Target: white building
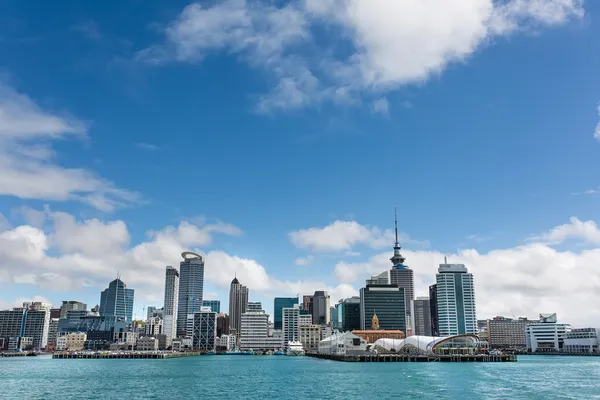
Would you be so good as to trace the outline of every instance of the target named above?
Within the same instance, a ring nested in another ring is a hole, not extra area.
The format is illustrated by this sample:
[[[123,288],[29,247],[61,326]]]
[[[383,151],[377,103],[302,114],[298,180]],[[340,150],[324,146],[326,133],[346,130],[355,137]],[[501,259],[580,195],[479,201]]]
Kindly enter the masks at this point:
[[[251,350],[258,351],[266,351],[271,350],[275,351],[281,349],[283,344],[281,338],[282,337],[268,337],[268,321],[269,315],[262,310],[259,312],[246,312],[241,315],[240,350],[243,351]]]
[[[159,346],[158,345],[158,339],[154,338],[155,337],[145,336],[147,337],[142,337],[136,340],[136,349],[140,351],[157,351]]]
[[[319,342],[318,349],[319,354],[332,355],[363,355],[367,350],[367,341],[351,332],[339,333],[337,332]]]
[[[67,340],[66,336],[58,336],[56,339],[56,350],[62,351],[67,350]]]
[[[289,342],[299,340],[300,315],[300,311],[298,303],[291,308],[282,308],[282,326],[283,346],[286,350]],[[308,316],[311,317],[311,321],[313,316]]]
[[[464,264],[440,264],[436,278],[436,289],[437,307],[439,330],[439,335],[446,337],[462,334],[477,334],[477,328],[476,305],[473,278],[472,274],[468,273],[467,269]]]
[[[219,346],[222,350],[229,351],[233,350],[235,348],[236,342],[236,336],[234,335],[222,335],[219,339]]]
[[[600,329],[594,328],[580,328],[578,329],[573,329],[567,333],[564,339],[563,352],[570,353],[596,353],[600,352],[599,345]]]
[[[153,336],[165,333],[164,332],[164,322],[162,318],[158,317],[150,317],[146,322],[144,329],[144,334],[148,336]],[[167,336],[167,341],[169,341],[168,334]]]
[[[557,321],[556,314],[540,314],[540,322],[528,324],[526,328],[525,327],[527,348],[534,352],[554,352],[561,351],[563,347],[565,337],[571,329],[570,325],[566,324],[558,324]]]
[[[447,337],[436,337],[416,335],[411,336],[404,339],[395,339],[385,338],[379,339],[373,344],[372,349],[379,350],[383,349],[388,352],[395,353],[400,352],[415,355],[442,354],[471,354],[478,351],[481,347],[480,339],[474,334]]]
[[[163,332],[166,336],[166,345],[168,348],[171,344],[172,339],[176,338],[177,315],[178,305],[179,281],[179,273],[176,268],[170,266],[166,266],[165,286],[165,290],[163,314]]]
[[[308,325],[301,325],[299,328],[299,337],[298,341],[302,343],[303,347],[306,352],[318,350],[319,344],[323,338],[322,332],[325,330],[319,325],[312,324]]]

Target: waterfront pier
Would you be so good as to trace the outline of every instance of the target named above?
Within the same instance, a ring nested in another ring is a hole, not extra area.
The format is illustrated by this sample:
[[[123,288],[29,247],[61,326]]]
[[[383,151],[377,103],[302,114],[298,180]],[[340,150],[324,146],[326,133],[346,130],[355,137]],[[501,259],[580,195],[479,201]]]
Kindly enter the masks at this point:
[[[307,353],[306,356],[337,361],[348,362],[517,362],[517,355],[493,355],[487,354],[465,355],[419,355],[397,354],[379,354],[355,356],[349,355],[330,355],[311,353]]]
[[[163,359],[183,357],[193,356],[197,356],[201,355],[201,352],[121,352],[117,353],[109,352],[61,352],[59,353],[54,353],[52,356],[53,359]]]

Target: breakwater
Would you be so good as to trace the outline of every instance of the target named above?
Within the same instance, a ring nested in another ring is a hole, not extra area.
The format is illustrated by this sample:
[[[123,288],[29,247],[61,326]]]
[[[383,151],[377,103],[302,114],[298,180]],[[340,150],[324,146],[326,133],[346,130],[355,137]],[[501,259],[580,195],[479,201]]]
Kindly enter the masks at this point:
[[[387,354],[365,355],[356,356],[350,355],[327,355],[323,354],[307,353],[306,356],[317,358],[346,362],[517,362],[517,355],[491,355],[487,354],[467,355],[418,355],[396,354]]]
[[[112,352],[66,352],[54,353],[52,356],[53,359],[163,359],[183,357],[193,356],[197,356],[201,355],[201,352],[161,352],[157,353],[153,352],[120,352],[116,353]]]

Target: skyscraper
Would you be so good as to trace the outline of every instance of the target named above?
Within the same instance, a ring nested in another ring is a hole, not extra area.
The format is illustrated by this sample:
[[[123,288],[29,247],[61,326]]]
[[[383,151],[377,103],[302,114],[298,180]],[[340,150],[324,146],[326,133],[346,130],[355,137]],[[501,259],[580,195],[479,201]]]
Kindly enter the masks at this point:
[[[326,325],[330,323],[330,297],[326,291],[316,291],[312,297],[312,307],[313,323],[320,325]]]
[[[154,311],[158,310],[157,309],[157,307],[153,306],[149,306],[147,307],[147,311],[146,320],[152,319]]]
[[[439,326],[437,306],[437,285],[436,284],[429,286],[430,311],[431,323],[431,328],[432,336],[439,336]]]
[[[126,284],[119,278],[118,278],[109,283],[108,288],[101,292],[100,308],[99,312],[101,316],[113,316],[117,318],[123,318],[129,322],[133,320],[134,289],[128,289]]]
[[[282,312],[283,308],[292,308],[299,302],[297,297],[292,298],[288,297],[276,297],[274,300],[274,329],[282,329]]]
[[[404,303],[405,299],[404,289],[394,285],[369,285],[360,289],[361,325],[362,330],[368,329],[373,319],[374,314],[377,314],[379,325],[382,330],[397,330],[406,331],[406,320],[405,307]]]
[[[338,317],[338,329],[342,332],[344,332],[361,329],[360,308],[360,297],[355,296],[353,297],[341,300],[340,301],[337,307]]]
[[[401,248],[398,239],[397,217],[395,212],[395,235],[394,254],[390,259],[393,266],[390,272],[390,284],[397,286],[404,289],[405,297],[404,303],[406,308],[405,312],[407,321],[411,321],[411,304],[414,299],[414,271],[404,264],[406,260],[400,253]]]
[[[230,286],[229,305],[230,329],[230,333],[240,334],[241,324],[241,315],[246,312],[246,310],[248,303],[248,288],[240,284],[236,276],[232,281]]]
[[[168,347],[177,334],[177,316],[178,306],[179,284],[179,279],[180,275],[177,269],[171,266],[167,266],[165,276],[165,288],[163,314],[163,331],[167,338],[166,346]]]
[[[204,272],[204,262],[203,257],[195,253],[186,251],[182,253],[183,261],[180,262],[179,292],[178,297],[177,326],[177,336],[182,337],[186,335],[187,329],[187,322],[188,316],[200,311],[202,306],[203,294]]]
[[[415,300],[413,300],[411,307],[412,329],[414,335],[432,336],[432,329],[430,309],[430,299],[427,297],[419,297]]]
[[[194,313],[191,318],[193,318],[191,335],[193,340],[193,349],[210,352],[215,351],[216,347],[217,327],[217,314],[209,309],[209,307],[202,307],[201,310]]]
[[[472,274],[468,273],[467,269],[464,264],[446,264],[440,264],[436,278],[437,310],[440,336],[449,336],[461,334],[477,334],[477,325],[475,297],[473,279]]]
[[[288,342],[293,341],[298,341],[299,338],[300,316],[299,304],[295,304],[291,307],[285,307],[281,310],[282,314],[282,322],[281,320],[282,327],[283,347],[287,349],[288,347]]]

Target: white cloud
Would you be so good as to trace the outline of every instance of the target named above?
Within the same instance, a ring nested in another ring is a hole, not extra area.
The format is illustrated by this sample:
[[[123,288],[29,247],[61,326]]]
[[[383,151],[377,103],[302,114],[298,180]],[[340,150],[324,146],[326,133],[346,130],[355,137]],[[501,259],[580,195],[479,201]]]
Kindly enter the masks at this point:
[[[213,52],[224,51],[238,55],[252,66],[264,68],[275,80],[274,89],[259,100],[258,110],[263,112],[276,108],[298,108],[325,101],[351,103],[362,91],[389,90],[405,84],[422,82],[443,71],[448,65],[465,61],[480,48],[495,39],[519,32],[557,26],[584,16],[583,0],[466,0],[450,2],[445,0],[306,0],[299,2],[286,2],[280,8],[266,1],[224,0],[207,7],[197,3],[186,6],[177,18],[164,29],[164,42],[138,52],[137,59],[152,64],[160,64],[172,61],[198,62]],[[310,34],[313,27],[327,28],[328,41]]]
[[[594,133],[594,137],[595,139],[600,141],[600,121],[599,121],[596,126],[595,132]],[[597,107],[598,116],[600,119],[600,102]]]
[[[558,251],[544,244],[532,243],[525,246],[494,250],[487,253],[480,253],[472,249],[450,254],[448,260],[453,263],[464,263],[474,276],[478,318],[489,318],[499,315],[536,317],[539,312],[557,312],[561,321],[581,327],[587,326],[596,327],[600,318],[600,310],[593,308],[582,308],[580,304],[597,304],[600,300],[600,271],[597,267],[600,263],[600,249],[586,250],[580,252]],[[438,252],[418,251],[403,252],[415,274],[415,296],[428,296],[428,286],[434,283],[438,265],[443,262],[445,254]],[[372,275],[392,268],[389,259],[391,252],[378,255],[363,263],[337,263],[335,273],[342,283],[363,285],[365,279]]]
[[[295,265],[304,266],[309,265],[312,261],[313,257],[312,255],[309,255],[305,257],[296,258],[295,263],[297,264]]]
[[[389,103],[387,99],[388,98],[383,97],[376,100],[372,102],[371,109],[372,113],[376,114],[380,114],[385,116],[389,115]]]
[[[85,169],[62,167],[53,161],[54,152],[50,146],[52,140],[86,136],[86,128],[83,122],[69,115],[57,115],[44,110],[26,95],[20,94],[10,87],[0,82],[0,195],[10,195],[25,199],[39,199],[60,201],[75,200],[84,202],[104,211],[111,211],[117,207],[127,205],[137,201],[139,196],[135,193],[117,187],[112,183]]]
[[[354,246],[360,244],[369,246],[373,248],[392,247],[394,242],[394,234],[392,230],[382,230],[376,227],[370,227],[364,226],[354,221],[344,221],[338,220],[322,228],[315,228],[303,229],[289,233],[290,240],[297,247],[317,252],[334,252],[351,251]],[[408,243],[419,246],[428,246],[428,242],[424,241],[417,241],[412,239],[404,233],[398,236],[401,243]]]
[[[411,109],[415,107],[413,105],[410,101],[406,100],[400,103],[401,106],[407,109]]]
[[[546,232],[541,235],[535,236],[527,240],[551,244],[560,244],[569,240],[573,240],[594,245],[600,245],[600,231],[597,225],[594,221],[582,221],[575,217],[570,217],[570,223],[557,226]]]
[[[0,310],[4,310],[11,309],[14,307],[22,307],[24,302],[40,302],[52,304],[50,303],[52,302],[43,296],[37,295],[30,298],[21,297],[16,299],[13,301],[0,301]]]

